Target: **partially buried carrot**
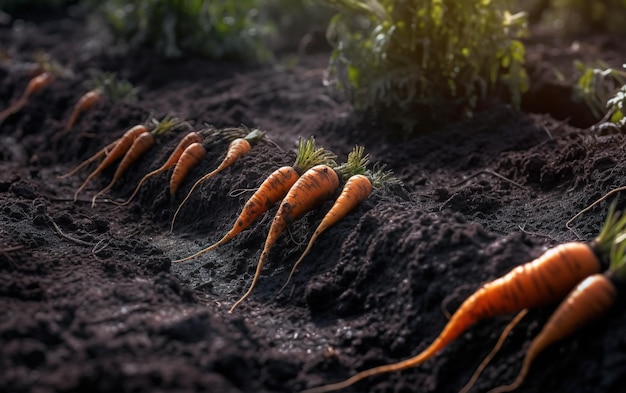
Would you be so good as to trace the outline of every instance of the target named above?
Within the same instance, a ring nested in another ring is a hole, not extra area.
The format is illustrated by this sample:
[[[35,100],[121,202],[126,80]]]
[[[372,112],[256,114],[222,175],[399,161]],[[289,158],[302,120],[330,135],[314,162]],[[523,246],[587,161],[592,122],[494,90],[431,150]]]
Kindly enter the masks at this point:
[[[103,94],[101,89],[93,89],[95,90],[90,90],[81,96],[74,106],[66,124],[64,131],[65,134],[70,131],[74,126],[80,115],[86,111],[94,107],[98,103],[102,100],[102,94]]]
[[[151,131],[147,130],[141,133],[133,140],[131,145],[125,153],[114,174],[112,179],[108,185],[92,197],[92,205],[94,205],[98,197],[111,189],[132,164],[137,161],[140,157],[152,148],[157,142],[157,138],[168,132],[180,126],[185,123],[174,117],[166,116],[163,120],[159,121],[152,119],[154,127]]]
[[[295,271],[306,255],[311,251],[313,244],[320,235],[343,218],[360,203],[368,197],[372,190],[372,185],[370,179],[364,175],[358,174],[350,177],[346,182],[341,193],[337,198],[331,208],[326,214],[311,237],[305,250],[300,257],[294,264],[286,282],[280,290],[284,289],[291,279]]]
[[[206,180],[219,173],[232,165],[251,150],[252,144],[263,138],[264,133],[257,129],[255,129],[247,134],[245,137],[235,139],[230,143],[224,158],[217,168],[205,175],[195,182],[184,199],[179,205],[173,216],[171,223],[170,232],[173,232],[174,223],[182,207],[188,200],[195,189]]]
[[[310,251],[316,239],[324,232],[342,219],[360,203],[369,197],[372,191],[371,173],[367,171],[367,166],[369,162],[369,155],[363,155],[365,149],[361,146],[357,146],[349,153],[347,162],[338,167],[337,171],[342,174],[342,178],[348,177],[344,184],[341,192],[314,232],[304,252],[295,263],[286,282],[280,290],[281,291],[287,286],[299,264]]]
[[[339,175],[334,169],[327,165],[317,165],[310,169],[301,176],[291,188],[281,203],[271,225],[251,284],[247,292],[233,305],[229,311],[230,313],[250,295],[259,277],[264,261],[267,257],[272,247],[277,241],[279,236],[287,227],[293,221],[319,205],[334,196],[339,185]]]
[[[95,170],[93,170],[76,191],[74,195],[74,201],[76,201],[79,193],[86,187],[87,183],[123,156],[125,155],[132,145],[135,139],[141,134],[148,131],[148,129],[145,125],[141,124],[133,127],[124,133],[124,135],[114,142],[114,145],[106,157],[101,162]]]
[[[284,166],[277,169],[266,178],[249,200],[245,204],[233,227],[220,240],[190,256],[178,260],[174,260],[173,264],[193,259],[226,243],[249,227],[254,221],[271,208],[285,196],[303,172],[316,165],[323,164],[332,165],[334,155],[322,148],[316,148],[314,138],[312,137],[307,140],[299,139],[296,157],[293,166]]]
[[[576,242],[565,243],[548,250],[537,259],[517,267],[507,274],[495,280],[485,284],[466,300],[452,316],[438,337],[425,349],[415,356],[400,362],[376,367],[362,371],[344,381],[305,390],[306,393],[317,393],[328,392],[346,388],[363,379],[380,374],[399,371],[414,367],[431,358],[458,337],[468,328],[477,322],[498,315],[518,312],[526,308],[533,308],[553,303],[563,299],[581,280],[603,270],[601,260],[610,252],[613,242],[626,227],[626,218],[619,218],[612,207],[608,215],[600,235],[590,243]]]
[[[185,148],[182,153],[175,166],[171,176],[169,185],[171,198],[173,198],[183,180],[193,168],[199,164],[206,155],[206,149],[202,143],[198,142],[194,142]]]
[[[54,81],[54,75],[47,71],[37,75],[30,80],[21,96],[14,102],[7,107],[7,108],[0,112],[0,125],[11,115],[19,111],[27,104],[30,97],[49,85]]]
[[[150,178],[160,174],[175,166],[181,157],[184,151],[193,143],[201,143],[203,139],[202,133],[194,131],[187,134],[183,137],[162,166],[146,174],[139,182],[134,191],[127,200],[120,204],[121,206],[129,204],[136,195],[143,184]]]
[[[599,318],[608,312],[614,304],[619,290],[623,288],[626,283],[626,259],[624,252],[626,245],[625,234],[616,239],[611,258],[611,267],[603,274],[598,273],[585,278],[561,303],[551,316],[540,332],[532,341],[523,361],[521,370],[514,382],[491,390],[489,393],[500,393],[513,391],[521,385],[526,377],[535,358],[549,346],[571,335],[589,323]]]

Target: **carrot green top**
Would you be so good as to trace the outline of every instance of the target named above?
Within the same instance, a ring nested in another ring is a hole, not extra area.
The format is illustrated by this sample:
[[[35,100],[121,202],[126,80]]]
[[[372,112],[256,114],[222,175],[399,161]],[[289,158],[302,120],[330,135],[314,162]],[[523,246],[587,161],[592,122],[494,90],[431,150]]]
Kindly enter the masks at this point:
[[[116,73],[96,72],[85,84],[90,90],[97,91],[106,96],[110,100],[115,102],[120,100],[133,101],[137,99],[138,89],[133,86],[129,81],[119,78]]]
[[[605,233],[610,233],[605,239],[610,240],[609,263],[609,271],[622,282],[626,282],[626,223],[626,216],[623,212],[619,213],[615,213],[615,201],[610,207],[606,222],[611,225],[611,229],[603,229],[599,237],[600,237]]]
[[[335,168],[336,164],[335,161],[336,155],[329,151],[321,147],[317,148],[315,142],[313,135],[306,141],[299,137],[296,160],[293,166],[300,175],[314,166],[324,164]]]
[[[396,184],[401,184],[401,181],[393,176],[392,170],[385,170],[385,166],[383,165],[374,164],[373,170],[368,168],[370,161],[369,153],[364,155],[364,147],[357,145],[353,149],[348,155],[347,161],[334,169],[340,174],[345,182],[350,176],[360,174],[368,177],[374,188],[380,188]]]
[[[190,126],[187,122],[175,117],[168,115],[163,116],[165,117],[161,120],[157,120],[156,118],[152,118],[148,121],[152,124],[152,129],[151,133],[155,136],[159,136],[164,134],[170,131],[184,127],[190,128]]]

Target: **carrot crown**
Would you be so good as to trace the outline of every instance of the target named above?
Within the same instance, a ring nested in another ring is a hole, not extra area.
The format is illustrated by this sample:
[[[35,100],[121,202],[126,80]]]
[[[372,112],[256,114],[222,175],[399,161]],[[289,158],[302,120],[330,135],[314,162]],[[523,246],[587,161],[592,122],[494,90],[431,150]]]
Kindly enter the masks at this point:
[[[250,143],[253,144],[261,140],[265,136],[265,132],[255,128],[256,129],[249,130],[247,127],[243,126],[244,129],[249,131],[247,135],[243,137]]]
[[[387,165],[383,164],[375,163],[372,170],[368,171],[370,179],[374,188],[382,188],[389,187],[395,185],[403,186],[403,184],[401,180],[394,176],[392,170],[385,169]]]
[[[252,132],[245,126],[220,128],[219,129],[214,126],[209,124],[205,124],[205,128],[198,132],[203,136],[203,145],[206,147],[216,144],[224,142],[230,142],[235,139],[245,137]]]
[[[97,91],[105,96],[112,101],[116,101],[125,100],[132,101],[136,99],[138,91],[129,81],[118,78],[116,73],[96,72],[86,83],[88,89],[95,91]]]
[[[385,165],[374,164],[373,169],[366,168],[370,162],[369,154],[364,154],[364,147],[356,145],[348,155],[347,161],[336,168],[335,168],[341,175],[345,182],[350,176],[360,174],[368,177],[374,188],[380,188],[393,185],[400,185],[403,183],[400,180],[393,176],[393,172],[390,170],[385,170]]]
[[[609,270],[613,272],[621,281],[626,281],[626,232],[623,232],[616,238],[610,253],[610,261]]]
[[[359,174],[364,175],[370,178],[370,174],[366,166],[370,163],[369,154],[364,154],[364,147],[357,145],[353,149],[348,155],[347,161],[343,163],[334,169],[342,176],[344,181],[350,177]]]
[[[303,173],[314,166],[324,164],[333,167],[337,166],[334,160],[337,156],[329,151],[321,147],[317,148],[315,143],[315,139],[312,135],[308,140],[304,141],[300,136],[298,143],[297,155],[295,160],[294,167],[299,174]]]
[[[163,120],[158,120],[155,118],[151,118],[150,121],[152,124],[152,129],[151,133],[155,136],[159,136],[164,134],[175,129],[186,127],[191,128],[188,122],[182,120],[178,118],[170,116],[169,114],[164,116]]]

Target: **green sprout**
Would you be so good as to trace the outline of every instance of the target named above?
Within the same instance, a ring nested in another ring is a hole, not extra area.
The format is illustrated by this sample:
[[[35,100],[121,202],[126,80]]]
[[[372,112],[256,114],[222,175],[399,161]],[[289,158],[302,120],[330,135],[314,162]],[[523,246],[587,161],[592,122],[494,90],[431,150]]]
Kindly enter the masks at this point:
[[[294,165],[294,167],[298,173],[302,173],[316,165],[324,164],[332,167],[336,166],[334,159],[337,158],[335,154],[321,147],[316,147],[315,139],[312,135],[309,139],[305,140],[300,137],[298,143],[296,159]]]
[[[524,46],[519,39],[525,31],[525,18],[523,14],[510,14],[506,8],[508,0],[463,1],[459,0],[319,0],[319,2],[334,7],[339,11],[331,21],[326,34],[334,47],[330,61],[326,83],[335,85],[345,91],[356,110],[399,123],[405,132],[414,133],[417,125],[441,124],[450,119],[458,119],[471,114],[490,98],[500,97],[519,107],[522,93],[529,87],[524,66]]]
[[[96,91],[100,93],[108,99],[114,102],[123,100],[131,102],[137,99],[138,89],[133,86],[132,83],[124,79],[119,78],[115,72],[105,72],[95,71],[92,75],[85,83],[86,87],[91,91]]]

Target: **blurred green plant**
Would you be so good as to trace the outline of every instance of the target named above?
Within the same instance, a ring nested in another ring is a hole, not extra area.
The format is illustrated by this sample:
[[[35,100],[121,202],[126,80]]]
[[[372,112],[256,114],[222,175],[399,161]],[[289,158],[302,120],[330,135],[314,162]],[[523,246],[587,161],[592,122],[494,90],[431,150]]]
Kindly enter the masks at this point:
[[[108,25],[116,37],[134,46],[149,46],[165,58],[174,58],[192,54],[203,56],[213,59],[225,59],[244,62],[268,60],[272,55],[267,46],[267,42],[273,31],[271,24],[259,20],[258,0],[106,0],[101,5],[100,9]]]
[[[338,10],[327,29],[327,37],[334,47],[329,64],[326,82],[337,86],[346,92],[356,110],[401,124],[404,134],[418,132],[417,125],[436,125],[471,115],[480,105],[495,98],[509,101],[518,107],[522,94],[529,86],[524,66],[524,45],[519,40],[525,32],[525,19],[523,14],[510,14],[507,10],[508,0],[482,0],[476,1],[454,0],[317,0]]]
[[[574,63],[576,71],[579,73],[574,90],[574,99],[583,101],[590,110],[595,118],[599,120],[607,117],[607,104],[610,108],[615,105],[609,104],[615,99],[615,95],[620,89],[624,89],[626,82],[626,71],[620,70],[609,67],[606,63],[600,60],[596,61],[594,65],[588,65],[577,59]],[[613,115],[608,114],[609,118]]]
[[[138,88],[134,87],[130,81],[121,78],[114,72],[105,72],[98,70],[90,71],[91,75],[84,83],[86,88],[91,91],[96,91],[107,99],[113,102],[124,100],[128,102],[132,102],[136,101],[138,93]]]

